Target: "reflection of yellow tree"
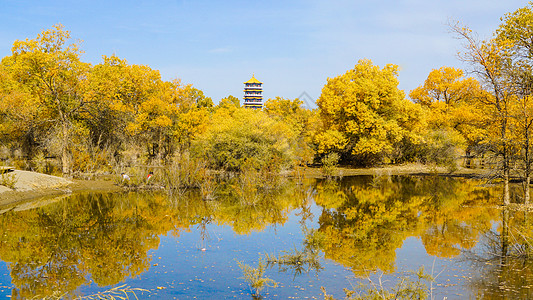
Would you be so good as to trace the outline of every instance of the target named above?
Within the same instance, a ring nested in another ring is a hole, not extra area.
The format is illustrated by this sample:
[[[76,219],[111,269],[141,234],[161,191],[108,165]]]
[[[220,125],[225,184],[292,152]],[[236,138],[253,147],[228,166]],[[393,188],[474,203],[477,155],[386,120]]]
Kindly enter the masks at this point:
[[[531,217],[531,212],[518,211],[514,212],[504,207],[500,212],[500,225],[496,230],[488,231],[484,237],[483,247],[479,247],[479,251],[469,251],[466,256],[480,272],[471,282],[470,286],[472,293],[484,299],[533,299],[533,294],[530,288],[533,284],[533,254],[532,250],[533,236],[533,221]]]
[[[356,274],[362,275],[377,268],[387,272],[394,270],[395,250],[401,246],[403,241],[416,226],[416,220],[417,212],[414,208],[416,202],[403,201],[402,196],[392,189],[390,184],[384,185],[380,188],[376,188],[359,183],[354,185],[350,182],[343,182],[344,186],[339,187],[343,192],[332,193],[331,187],[317,187],[316,203],[325,207],[319,221],[320,225],[319,233],[323,242],[322,246],[326,257],[338,261],[347,266],[352,268]],[[325,181],[324,185],[332,185]]]
[[[142,194],[138,193],[116,194],[93,194],[73,196],[66,200],[33,210],[0,214],[0,259],[8,262],[14,287],[13,295],[19,298],[39,298],[59,294],[71,297],[76,289],[92,280],[100,286],[114,285],[129,277],[136,277],[150,267],[150,259],[146,252],[159,246],[159,235],[172,231],[175,236],[196,226],[206,232],[208,223],[230,225],[237,234],[247,234],[253,231],[260,231],[272,224],[283,224],[288,218],[289,213],[302,202],[301,197],[305,196],[296,185],[286,184],[268,193],[258,192],[259,200],[252,205],[242,202],[229,184],[227,188],[222,187],[216,201],[204,201],[197,190],[177,199],[171,199],[165,194]]]
[[[378,182],[360,177],[351,181],[347,179],[341,183],[322,182],[317,184],[317,194],[315,198],[317,204],[325,207],[319,221],[320,227],[311,238],[320,240],[322,249],[327,257],[352,268],[357,275],[364,275],[373,270],[380,269],[385,272],[393,271],[396,251],[408,236],[421,236],[429,254],[448,257],[458,254],[457,248],[471,248],[480,233],[490,228],[491,212],[478,206],[492,197],[489,191],[476,188],[476,182],[445,178],[392,177],[387,181]]]
[[[227,193],[222,197],[220,197],[220,206],[214,218],[218,220],[219,224],[230,225],[237,234],[248,234],[254,231],[263,231],[268,225],[275,224],[284,224],[288,219],[289,213],[301,203],[301,195],[297,186],[288,182],[280,184],[275,190],[266,190],[256,189],[247,191],[242,189],[238,194],[231,188],[226,189]],[[241,201],[242,192],[250,193],[254,195],[244,195],[244,197],[257,199],[252,203]]]
[[[422,219],[424,223],[424,231],[421,237],[428,254],[443,257],[452,257],[460,254],[461,249],[469,249],[474,246],[479,236],[490,229],[490,221],[497,218],[496,210],[488,208],[485,204],[494,204],[496,191],[478,186],[479,182],[471,180],[461,181],[451,178],[431,178],[420,183],[418,187],[428,193],[428,201],[424,204]]]
[[[0,258],[9,263],[13,283],[16,287],[13,293],[19,298],[35,297],[39,298],[56,293],[70,293],[83,284],[90,278],[100,286],[114,285],[128,277],[134,277],[147,270],[150,264],[146,251],[157,247],[159,243],[158,235],[172,229],[172,223],[162,219],[165,213],[158,197],[143,198],[137,197],[132,199],[128,194],[118,200],[116,195],[82,195],[38,209],[29,211],[6,213],[0,217],[0,233],[3,237]],[[145,204],[148,209],[142,208]]]

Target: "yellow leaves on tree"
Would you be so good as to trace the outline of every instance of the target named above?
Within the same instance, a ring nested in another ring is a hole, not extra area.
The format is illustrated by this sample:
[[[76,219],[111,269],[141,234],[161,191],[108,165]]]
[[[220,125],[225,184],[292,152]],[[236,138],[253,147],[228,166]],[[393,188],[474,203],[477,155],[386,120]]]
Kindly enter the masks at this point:
[[[462,70],[450,67],[440,67],[442,68],[432,70],[425,81],[423,85],[411,91],[409,95],[413,101],[422,105],[426,111],[428,125],[431,130],[455,132],[462,134],[465,139],[471,144],[480,140],[485,134],[481,124],[483,124],[487,116],[479,104],[475,100],[486,95],[478,81],[472,78],[465,78]],[[455,143],[460,144],[461,140],[454,140]]]
[[[175,147],[175,143],[186,144],[193,137],[204,130],[208,112],[207,107],[213,106],[210,98],[204,96],[202,91],[194,88],[189,84],[184,86],[180,80],[163,81],[158,71],[142,65],[129,65],[126,61],[114,56],[108,57],[104,56],[102,63],[94,67],[90,76],[90,87],[86,93],[86,97],[95,100],[98,104],[91,107],[94,111],[86,117],[93,132],[98,139],[105,138],[112,143],[117,139],[134,139],[138,142],[145,144],[153,151],[153,155],[160,159],[171,153]]]
[[[370,60],[360,60],[354,69],[348,71],[344,74],[328,80],[317,102],[323,126],[314,139],[320,154],[332,151],[337,151],[343,154],[343,159],[357,164],[369,164],[382,161],[384,157],[391,153],[395,144],[405,138],[416,139],[417,133],[421,128],[422,113],[419,107],[406,99],[403,92],[398,89],[398,68],[394,65],[387,65],[382,68],[373,65]]]
[[[337,130],[330,129],[317,133],[314,140],[318,141],[318,147],[317,152],[320,154],[327,153],[333,149],[342,150],[345,148],[348,142],[348,138],[341,132]]]
[[[83,99],[81,91],[90,66],[80,61],[81,52],[76,43],[66,45],[70,38],[70,32],[63,29],[63,25],[55,25],[51,30],[45,30],[34,39],[22,41],[15,41],[12,48],[12,55],[4,58],[2,64],[15,80],[23,84],[26,91],[35,98],[40,99],[35,104],[39,109],[39,118],[47,123],[50,128],[56,133],[56,138],[59,143],[59,154],[62,159],[63,173],[71,173],[71,132],[77,116],[88,103]]]
[[[289,126],[291,131],[287,134],[291,136],[291,147],[296,152],[297,158],[300,164],[307,163],[313,160],[314,152],[310,146],[312,142],[312,135],[316,129],[313,120],[316,114],[315,112],[303,107],[303,102],[297,98],[293,100],[280,97],[275,97],[277,98],[269,99],[265,102],[264,109],[265,113],[272,118]]]
[[[474,78],[463,78],[464,74],[462,70],[451,67],[442,67],[439,69],[432,70],[425,81],[423,86],[417,88],[410,92],[410,97],[416,102],[420,103],[425,106],[429,106],[433,103],[438,102],[443,102],[448,106],[469,101],[475,94],[480,89],[479,84]]]
[[[24,87],[24,86],[12,78],[10,74],[0,64],[0,136],[7,142],[19,143],[35,133],[40,126],[38,98],[30,94]]]

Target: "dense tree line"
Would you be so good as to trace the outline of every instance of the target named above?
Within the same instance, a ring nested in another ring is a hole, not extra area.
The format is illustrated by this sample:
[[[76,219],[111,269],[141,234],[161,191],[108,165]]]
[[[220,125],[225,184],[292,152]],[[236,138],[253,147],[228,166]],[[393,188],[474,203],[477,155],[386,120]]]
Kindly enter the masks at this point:
[[[398,87],[398,66],[390,64],[380,68],[367,59],[361,60],[351,70],[327,81],[317,102],[318,110],[304,109],[301,101],[281,98],[268,99],[263,110],[248,110],[241,107],[238,98],[231,96],[220,100],[218,106],[200,90],[178,80],[164,81],[158,71],[143,65],[132,65],[117,56],[104,56],[101,63],[94,65],[81,61],[82,52],[77,43],[72,41],[69,32],[59,24],[33,38],[14,42],[11,55],[3,58],[0,67],[0,143],[2,159],[17,166],[42,171],[49,167],[46,157],[55,157],[62,174],[97,173],[112,173],[131,165],[154,165],[163,166],[186,161],[200,161],[203,168],[242,172],[250,168],[275,172],[311,163],[331,162],[351,166],[367,166],[415,161],[448,166],[453,171],[459,156],[484,158],[495,171],[494,178],[503,178],[506,194],[504,202],[509,203],[509,181],[512,176],[520,176],[528,189],[531,176],[531,133],[533,121],[533,106],[531,101],[533,44],[530,38],[533,27],[532,4],[504,16],[492,39],[479,40],[470,29],[454,24],[449,27],[466,43],[461,58],[469,65],[468,72],[446,66],[431,71],[425,82],[406,96]],[[529,202],[529,190],[525,191],[525,202]]]
[[[70,43],[70,33],[60,25],[44,31],[33,40],[15,41],[11,56],[5,57],[0,66],[0,129],[3,158],[31,169],[39,169],[38,158],[57,157],[63,174],[86,172],[110,172],[110,167],[125,164],[146,164],[167,165],[177,157],[189,156],[202,157],[210,168],[238,171],[246,161],[258,169],[274,162],[277,168],[287,168],[299,162],[309,160],[311,155],[308,145],[308,120],[312,113],[302,108],[300,100],[273,99],[268,102],[264,111],[244,110],[236,97],[228,96],[215,107],[212,100],[190,84],[184,84],[179,80],[163,81],[158,71],[142,65],[131,65],[116,56],[104,56],[101,64],[91,65],[80,60],[81,51],[76,43]]]

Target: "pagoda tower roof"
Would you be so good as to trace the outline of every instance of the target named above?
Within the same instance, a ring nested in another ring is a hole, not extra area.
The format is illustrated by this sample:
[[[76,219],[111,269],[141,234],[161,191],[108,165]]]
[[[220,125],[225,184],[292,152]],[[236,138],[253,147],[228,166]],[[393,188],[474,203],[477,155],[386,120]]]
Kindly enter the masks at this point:
[[[244,82],[244,84],[248,84],[253,83],[262,84],[262,82],[261,82],[254,77],[254,74],[251,79],[250,79],[246,82]]]

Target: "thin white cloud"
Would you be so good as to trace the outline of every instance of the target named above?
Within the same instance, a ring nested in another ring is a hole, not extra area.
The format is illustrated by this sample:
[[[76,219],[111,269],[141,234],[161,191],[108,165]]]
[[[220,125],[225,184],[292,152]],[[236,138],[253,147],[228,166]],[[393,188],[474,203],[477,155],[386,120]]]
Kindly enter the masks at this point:
[[[212,53],[228,53],[233,52],[232,48],[230,47],[221,47],[217,48],[211,49],[207,52]]]

